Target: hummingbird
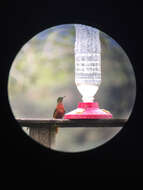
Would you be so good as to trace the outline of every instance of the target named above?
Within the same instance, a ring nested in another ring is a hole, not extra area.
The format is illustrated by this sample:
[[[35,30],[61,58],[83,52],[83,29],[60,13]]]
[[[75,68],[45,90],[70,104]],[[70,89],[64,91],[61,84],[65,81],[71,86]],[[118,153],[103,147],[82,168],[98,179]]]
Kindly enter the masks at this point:
[[[53,119],[58,119],[63,118],[63,117],[65,113],[65,111],[63,103],[62,104],[63,99],[65,96],[63,97],[58,97],[57,101],[57,105],[54,111],[53,115]],[[58,127],[55,123],[55,125],[51,126],[52,127],[48,129],[49,135],[48,134],[49,144],[49,148],[55,144],[56,136],[56,135],[58,131]]]
[[[65,113],[65,111],[64,106],[62,102],[63,102],[63,98],[65,98],[65,96],[61,97],[58,97],[57,101],[57,105],[55,110],[53,114],[53,118],[56,119],[58,119],[63,118],[63,117]],[[56,128],[56,134],[58,132],[58,128]]]

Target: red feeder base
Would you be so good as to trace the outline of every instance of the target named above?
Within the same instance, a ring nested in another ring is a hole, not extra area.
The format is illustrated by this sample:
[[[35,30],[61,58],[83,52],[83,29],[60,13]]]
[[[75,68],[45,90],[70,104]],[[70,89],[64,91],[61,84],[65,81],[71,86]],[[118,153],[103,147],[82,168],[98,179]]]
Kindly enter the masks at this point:
[[[108,119],[112,118],[112,114],[108,111],[104,109],[100,109],[98,103],[99,102],[88,102],[86,103],[82,102],[78,104],[78,108],[64,115],[64,119]]]

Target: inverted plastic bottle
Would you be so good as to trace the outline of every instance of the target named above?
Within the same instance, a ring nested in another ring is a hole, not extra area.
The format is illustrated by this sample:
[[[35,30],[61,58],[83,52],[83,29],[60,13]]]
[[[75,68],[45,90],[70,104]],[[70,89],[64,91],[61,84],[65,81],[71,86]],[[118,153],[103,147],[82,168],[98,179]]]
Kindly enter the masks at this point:
[[[99,106],[98,102],[94,102],[94,97],[100,85],[101,81],[101,50],[100,37],[99,30],[95,28],[92,27],[79,24],[75,24],[75,32],[76,36],[74,54],[75,52],[75,81],[77,88],[80,93],[82,97],[83,102],[78,104],[78,108],[66,114],[65,114],[64,118],[67,119],[89,119],[112,118],[112,114],[108,111],[103,109],[100,109]]]
[[[101,51],[99,35],[99,30],[95,29],[95,28],[83,25],[77,24],[75,24],[76,37],[75,46],[75,82],[78,89],[82,97],[83,102],[93,102],[94,100],[94,96],[96,93],[98,89],[101,82]]]

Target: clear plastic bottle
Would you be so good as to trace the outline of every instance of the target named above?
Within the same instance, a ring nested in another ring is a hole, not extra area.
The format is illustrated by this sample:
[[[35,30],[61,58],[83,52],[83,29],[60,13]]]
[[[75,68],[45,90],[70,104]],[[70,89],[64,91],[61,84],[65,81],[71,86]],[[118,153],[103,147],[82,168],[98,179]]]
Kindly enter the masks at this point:
[[[94,101],[94,97],[98,89],[101,82],[101,49],[99,31],[98,29],[92,27],[79,24],[75,24],[76,37],[75,46],[75,82],[77,86],[77,88],[82,96],[83,103],[84,102],[92,102]]]

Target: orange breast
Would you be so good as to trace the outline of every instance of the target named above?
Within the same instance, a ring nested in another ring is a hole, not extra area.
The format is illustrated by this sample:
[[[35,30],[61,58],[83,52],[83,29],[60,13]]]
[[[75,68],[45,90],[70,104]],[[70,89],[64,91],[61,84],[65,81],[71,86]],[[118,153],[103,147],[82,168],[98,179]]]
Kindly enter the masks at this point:
[[[57,104],[57,107],[55,107],[59,110],[64,110],[64,107],[62,103]]]
[[[65,112],[64,107],[62,103],[59,103],[56,108],[56,110],[54,114],[54,118],[62,118],[63,117]]]

